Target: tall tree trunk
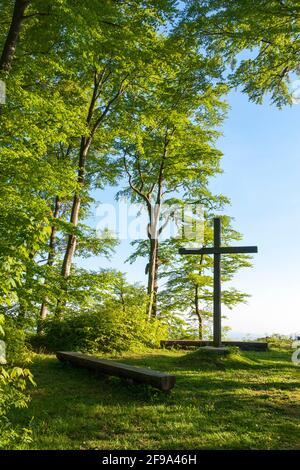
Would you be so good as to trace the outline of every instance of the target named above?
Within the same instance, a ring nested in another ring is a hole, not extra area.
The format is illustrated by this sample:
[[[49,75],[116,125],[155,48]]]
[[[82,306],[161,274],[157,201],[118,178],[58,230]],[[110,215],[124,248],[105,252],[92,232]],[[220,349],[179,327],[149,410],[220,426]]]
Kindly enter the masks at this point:
[[[195,285],[195,291],[194,302],[195,312],[198,319],[198,326],[199,340],[202,340],[203,338],[203,323],[202,318],[201,311],[199,308],[199,289],[198,285]]]
[[[152,310],[152,316],[154,319],[157,315],[157,303],[158,283],[158,270],[159,266],[158,259],[158,252],[159,242],[157,239],[157,245],[155,251],[154,270],[154,282],[153,286],[154,296],[154,300]]]
[[[126,313],[126,309],[124,293],[122,285],[119,290],[119,297],[121,302],[122,308],[123,313]]]
[[[65,278],[69,277],[73,259],[76,249],[77,239],[77,235],[74,233],[68,235],[68,241],[66,250],[63,262],[62,267],[61,275]],[[83,187],[84,183],[85,169],[86,160],[88,152],[90,145],[90,140],[86,137],[82,137],[81,142],[79,160],[79,164],[78,177],[77,181],[79,185],[79,187]],[[80,191],[74,195],[70,219],[70,223],[71,223],[75,229],[78,225],[81,202],[81,196]]]
[[[26,292],[29,287],[30,283],[32,280],[32,274],[29,268],[29,271],[28,268],[28,264],[26,267],[26,271],[24,272],[24,276],[23,293],[22,290],[18,292],[19,302],[19,311],[17,317],[17,321],[21,327],[25,324],[27,314],[29,310],[30,301],[29,303],[27,298],[26,300],[26,294],[24,297],[24,291]],[[36,254],[36,250],[31,250],[29,254],[29,258],[30,262],[33,260]]]
[[[147,265],[145,273],[148,274],[148,282],[147,287],[148,299],[146,314],[149,320],[156,317],[157,313],[158,272],[159,264],[158,251],[159,241],[159,237],[166,224],[163,224],[159,228],[159,221],[162,201],[165,163],[169,141],[169,133],[167,128],[164,141],[164,146],[157,182],[157,193],[154,206],[152,197],[156,183],[152,185],[151,191],[143,192],[144,183],[138,157],[136,161],[139,174],[141,181],[140,187],[133,184],[132,175],[126,161],[126,157],[124,154],[124,164],[125,170],[128,176],[128,181],[131,189],[141,197],[146,204],[148,213],[148,220],[149,220],[147,229],[149,242],[149,261]],[[175,129],[173,129],[172,134]]]
[[[149,298],[148,305],[147,309],[148,319],[155,318],[157,313],[157,295],[158,285],[157,281],[158,275],[158,265],[157,261],[158,257],[158,240],[159,239],[155,238],[150,240],[149,264],[148,267],[148,282],[147,291]]]
[[[158,228],[160,211],[160,206],[156,205],[154,208],[148,209],[150,219],[150,223],[148,227],[148,236],[150,244],[149,257],[148,282],[147,291],[149,298],[147,310],[148,319],[155,318],[157,314],[157,302],[158,280],[158,253],[159,239],[158,241],[159,232]]]
[[[51,232],[49,242],[49,249],[47,262],[47,266],[52,267],[54,263],[57,234],[57,228],[54,224],[51,229]],[[46,318],[49,312],[48,309],[48,301],[47,297],[46,297],[43,302],[40,309],[40,319],[42,323]],[[56,220],[58,218],[61,205],[61,203],[58,196],[55,199],[53,214],[53,216]],[[39,330],[41,330],[41,325],[39,325]]]
[[[160,166],[157,184],[157,194],[154,207],[152,207],[148,198],[148,211],[150,223],[148,227],[148,234],[150,241],[149,267],[148,280],[148,294],[149,298],[148,311],[148,319],[155,318],[157,315],[157,303],[158,281],[158,276],[159,260],[158,255],[159,237],[164,228],[165,224],[159,225],[162,201],[164,175],[165,163],[169,141],[168,131],[167,129],[165,136],[163,153]]]
[[[22,24],[24,20],[24,14],[27,7],[31,0],[15,0],[13,14],[10,26],[3,49],[0,60],[0,70],[8,71],[11,69],[12,63],[16,50],[17,44],[19,37],[21,29]]]
[[[92,125],[92,121],[95,113],[95,107],[103,86],[110,75],[110,71],[106,72],[106,67],[98,74],[95,70],[94,77],[94,84],[93,91],[86,120],[86,124],[90,127],[90,132],[88,135],[82,136],[81,140],[79,156],[79,166],[77,182],[80,190],[74,195],[70,219],[70,222],[75,230],[78,225],[79,217],[82,198],[81,194],[85,183],[85,170],[88,153],[94,137],[97,131],[113,105],[123,94],[126,88],[125,83],[127,76],[120,82],[120,85],[117,91],[108,102],[103,111]],[[71,270],[72,264],[76,249],[77,241],[77,237],[76,233],[69,233],[67,246],[62,266],[61,275],[63,279],[68,280]],[[63,306],[66,302],[59,299],[57,303],[57,308],[56,312],[57,316],[61,316]]]
[[[70,233],[68,236],[67,246],[64,257],[62,265],[61,274],[62,278],[67,280],[69,278],[71,270],[73,258],[75,254],[77,242],[77,237],[76,233]],[[92,140],[84,135],[81,139],[80,151],[79,156],[79,166],[77,182],[82,189],[84,184],[85,168],[86,160],[89,149]],[[81,193],[77,192],[74,196],[72,206],[70,220],[70,222],[75,230],[78,225],[81,203]],[[65,302],[58,298],[57,304],[56,315],[61,316],[62,312]]]
[[[77,237],[75,233],[71,233],[73,234],[69,234],[68,239],[67,246],[62,266],[61,275],[65,278],[69,278],[72,264],[72,262],[76,249],[77,241]],[[81,203],[81,197],[79,194],[75,194],[73,201],[71,215],[70,219],[70,223],[72,223],[74,228],[76,228],[78,224],[79,215]]]

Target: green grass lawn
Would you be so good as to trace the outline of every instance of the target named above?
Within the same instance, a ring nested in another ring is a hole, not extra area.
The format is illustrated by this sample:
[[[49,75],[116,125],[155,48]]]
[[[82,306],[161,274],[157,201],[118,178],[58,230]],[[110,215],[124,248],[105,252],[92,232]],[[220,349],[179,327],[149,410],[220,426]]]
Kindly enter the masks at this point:
[[[36,355],[31,368],[38,386],[32,392],[32,400],[29,408],[18,412],[17,420],[27,425],[32,415],[33,440],[29,449],[150,449],[300,449],[300,368],[291,364],[291,351],[256,352],[235,354],[223,358],[197,352],[156,350],[151,352],[138,355],[124,356],[118,360],[135,365],[139,365],[176,374],[178,383],[170,393],[164,393],[143,385],[129,385],[117,378],[96,377],[84,369],[78,369],[59,361],[52,355]]]

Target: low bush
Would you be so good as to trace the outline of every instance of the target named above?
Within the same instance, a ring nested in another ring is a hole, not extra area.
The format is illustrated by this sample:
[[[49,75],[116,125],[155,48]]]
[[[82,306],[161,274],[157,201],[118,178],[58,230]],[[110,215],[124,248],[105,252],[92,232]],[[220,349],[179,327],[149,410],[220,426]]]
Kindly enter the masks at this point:
[[[0,371],[0,449],[20,449],[26,444],[31,441],[31,431],[29,427],[26,428],[18,424],[12,423],[9,417],[11,411],[16,408],[22,408],[27,407],[30,399],[29,395],[26,390],[29,381],[34,384],[31,372],[27,369],[23,369],[18,367],[13,367],[13,368],[1,366]]]
[[[7,360],[10,365],[14,365],[23,366],[27,364],[31,361],[31,352],[28,347],[27,340],[27,336],[25,330],[18,325],[15,319],[9,317],[5,317],[5,334],[6,350]]]
[[[289,336],[278,334],[272,334],[272,335],[256,339],[259,341],[267,341],[269,348],[274,349],[284,349],[289,350],[292,348],[293,338]]]
[[[14,328],[13,322],[5,321],[4,316],[0,314],[0,339],[7,345],[6,354],[3,347],[1,353],[0,380],[0,449],[20,449],[31,440],[31,430],[20,425],[13,423],[10,418],[10,413],[13,409],[27,407],[30,399],[27,388],[30,381],[34,385],[32,373],[27,369],[13,366],[13,364],[26,361],[28,352],[24,342],[25,336],[16,328]]]
[[[159,320],[153,320],[148,322],[145,316],[144,308],[128,307],[125,312],[117,305],[105,305],[92,312],[68,312],[62,320],[54,317],[48,319],[44,322],[42,335],[37,335],[31,338],[31,343],[35,348],[44,349],[48,351],[65,350],[88,352],[92,353],[99,352],[110,353],[139,350],[146,347],[158,347],[161,339],[165,339],[167,335],[167,328],[161,324]]]

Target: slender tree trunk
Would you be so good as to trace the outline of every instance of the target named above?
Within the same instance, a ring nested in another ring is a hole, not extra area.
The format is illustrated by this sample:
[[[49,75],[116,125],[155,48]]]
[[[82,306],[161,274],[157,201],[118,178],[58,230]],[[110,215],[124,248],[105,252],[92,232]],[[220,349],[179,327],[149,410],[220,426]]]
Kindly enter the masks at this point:
[[[43,322],[45,320],[49,313],[47,303],[48,305],[48,298],[46,297],[43,302],[40,309],[40,321]],[[40,323],[38,326],[38,331],[40,332],[42,331],[42,327]]]
[[[198,326],[199,340],[202,340],[203,338],[203,324],[201,312],[199,308],[199,288],[197,284],[195,287],[194,306],[196,315],[198,319]]]
[[[73,234],[69,234],[68,239],[67,246],[62,266],[61,275],[65,278],[69,278],[72,264],[72,262],[76,249],[77,241],[77,237],[75,233],[71,233]],[[76,228],[78,224],[79,215],[81,203],[81,198],[79,194],[76,194],[73,199],[72,210],[70,219],[70,223],[72,223],[74,228]]]
[[[153,285],[154,295],[154,300],[152,310],[152,316],[154,319],[157,315],[157,304],[158,284],[158,270],[159,266],[158,259],[158,251],[159,243],[157,239],[157,245],[155,250],[154,269],[154,281]]]
[[[19,36],[24,18],[24,13],[27,7],[31,0],[15,0],[14,8],[9,30],[4,43],[3,49],[1,53],[0,60],[0,71],[9,72],[12,66],[13,59],[14,57]],[[19,312],[17,317],[17,321],[21,324],[23,324],[25,320],[28,307],[27,301],[20,297],[19,302]],[[25,286],[28,284],[27,273],[25,273]],[[30,254],[29,257],[31,259],[35,256]]]
[[[147,306],[146,314],[149,320],[156,317],[157,313],[158,272],[159,264],[158,253],[159,237],[165,225],[159,226],[159,220],[162,202],[164,175],[165,162],[167,155],[167,148],[169,143],[168,130],[167,130],[165,135],[164,146],[157,182],[157,194],[154,207],[152,201],[152,197],[156,183],[152,185],[151,191],[143,192],[144,183],[138,157],[137,160],[137,166],[141,182],[140,187],[134,185],[132,181],[132,175],[126,162],[126,157],[124,154],[124,166],[127,174],[130,187],[136,193],[143,199],[147,206],[149,222],[148,224],[149,254],[149,261],[147,265],[146,272],[148,275],[148,280],[147,291],[149,300]],[[175,129],[171,132],[173,133]]]
[[[49,250],[47,262],[47,266],[52,267],[54,263],[57,234],[57,229],[55,225],[53,225],[51,229],[51,232],[49,242]],[[48,309],[48,301],[47,297],[46,297],[43,302],[40,309],[40,318],[41,322],[45,320],[49,312]],[[56,220],[58,218],[61,205],[61,203],[58,197],[58,195],[55,199],[54,207],[53,216]],[[39,329],[40,330],[41,329],[41,325],[40,324]]]
[[[158,280],[158,248],[159,244],[158,235],[158,227],[160,211],[160,206],[156,205],[153,209],[153,206],[149,214],[150,218],[150,223],[148,229],[148,234],[150,245],[149,258],[148,281],[147,294],[148,292],[149,300],[147,310],[148,319],[155,318],[157,314],[157,302]]]
[[[0,60],[0,70],[8,71],[11,69],[12,63],[16,50],[17,44],[24,19],[24,14],[27,7],[31,0],[15,0],[13,14],[10,26],[3,49]]]
[[[155,318],[157,315],[157,303],[158,281],[158,275],[159,261],[158,257],[159,237],[164,227],[164,223],[159,228],[159,222],[161,209],[164,177],[165,161],[167,157],[167,151],[169,142],[168,131],[166,131],[164,142],[164,147],[159,172],[157,184],[157,195],[156,197],[155,206],[150,208],[151,204],[148,204],[148,211],[150,223],[148,230],[148,235],[150,239],[149,271],[148,276],[148,293],[149,297],[148,312],[148,319]]]
[[[23,326],[27,315],[28,309],[28,305],[27,301],[22,298],[20,298],[19,301],[19,310],[17,318],[17,323],[20,325],[18,326]],[[26,286],[26,280],[25,282],[25,288]]]
[[[19,311],[17,317],[17,321],[21,327],[22,326],[23,326],[25,322],[28,311],[29,303],[26,298],[26,296],[24,297],[22,290],[21,291],[18,296],[19,298]],[[32,280],[32,275],[29,269],[29,272],[28,269],[28,265],[25,272],[24,273],[24,291],[26,292],[29,287],[30,283]],[[36,255],[36,251],[32,250],[29,254],[29,260],[32,261]]]
[[[76,233],[70,233],[68,236],[67,246],[62,264],[61,275],[63,279],[68,279],[70,275],[72,264],[73,258],[75,254],[77,242],[77,237]],[[83,187],[84,183],[85,169],[86,160],[89,148],[92,140],[84,135],[81,139],[79,159],[79,164],[78,177],[77,181],[79,185],[79,187]],[[78,225],[81,203],[81,196],[80,192],[76,192],[74,196],[72,206],[70,220],[70,222],[75,230]],[[58,299],[57,304],[56,314],[59,318],[61,316],[63,307],[66,303],[60,299]]]
[[[122,309],[123,313],[126,313],[126,309],[125,302],[124,293],[121,287],[120,290],[119,295],[122,306]]]
[[[105,83],[110,75],[110,71],[108,71],[106,76],[106,66],[99,75],[95,70],[94,79],[94,86],[87,117],[86,123],[90,128],[90,132],[87,136],[82,136],[81,140],[79,156],[78,185],[80,189],[74,196],[71,213],[70,222],[75,230],[78,225],[79,217],[82,197],[81,196],[81,190],[83,189],[85,182],[85,171],[87,156],[95,134],[101,125],[103,121],[109,112],[112,106],[123,94],[126,88],[125,83],[127,76],[122,80],[118,89],[114,96],[107,103],[103,111],[98,117],[92,126],[92,122],[95,112],[95,106]],[[67,246],[62,266],[61,275],[63,279],[68,280],[71,270],[72,264],[76,249],[77,241],[77,237],[76,233],[71,233],[68,237]],[[57,316],[61,316],[63,306],[65,302],[59,299],[57,303],[57,308],[56,312]]]
[[[76,250],[77,240],[77,235],[74,233],[68,235],[68,241],[66,250],[63,262],[62,267],[61,275],[65,278],[69,278],[73,258]],[[81,142],[79,160],[78,183],[81,188],[84,184],[85,168],[86,160],[88,152],[90,145],[90,140],[86,137],[82,137]],[[79,192],[74,195],[70,219],[70,223],[71,223],[75,229],[78,225],[79,216],[81,204],[81,195]]]
[[[148,315],[148,319],[155,318],[157,313],[157,295],[158,285],[157,281],[158,273],[158,265],[157,260],[158,256],[158,239],[156,238],[150,240],[149,266],[148,275],[148,282],[147,291],[149,298],[148,306],[147,311]]]

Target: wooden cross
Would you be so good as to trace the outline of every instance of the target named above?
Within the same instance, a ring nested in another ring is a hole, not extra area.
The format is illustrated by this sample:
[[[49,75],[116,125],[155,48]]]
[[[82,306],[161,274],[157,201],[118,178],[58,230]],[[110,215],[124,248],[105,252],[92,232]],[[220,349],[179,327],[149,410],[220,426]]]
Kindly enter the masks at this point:
[[[214,276],[213,311],[213,343],[215,347],[222,347],[221,330],[221,254],[242,253],[257,253],[258,249],[257,246],[231,247],[221,247],[221,218],[214,218],[214,246],[210,248],[191,249],[181,248],[179,250],[179,254],[186,255],[193,255],[214,254]]]

